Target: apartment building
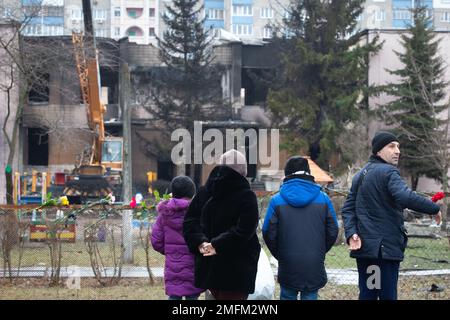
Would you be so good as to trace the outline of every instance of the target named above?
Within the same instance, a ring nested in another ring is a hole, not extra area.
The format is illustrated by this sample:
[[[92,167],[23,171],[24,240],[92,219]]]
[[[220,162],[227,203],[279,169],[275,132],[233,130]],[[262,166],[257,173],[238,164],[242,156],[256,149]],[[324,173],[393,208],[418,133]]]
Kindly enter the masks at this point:
[[[95,35],[97,37],[102,37],[111,38],[111,0],[92,0],[91,3]],[[65,18],[65,35],[70,35],[74,31],[79,32],[84,29],[83,20],[82,0],[64,0],[65,4],[64,16]]]
[[[364,12],[358,17],[359,23],[359,27],[362,29],[405,29],[411,24],[412,20],[411,9],[415,7],[416,1],[414,0],[366,0]],[[438,31],[450,30],[450,0],[422,0],[421,3],[429,8],[428,13],[431,16],[434,28]]]
[[[286,14],[288,8],[289,0],[204,0],[205,16],[206,16],[205,27],[220,28],[232,33],[238,37],[244,39],[253,38],[262,39],[271,37],[275,26],[279,25]]]
[[[16,16],[13,18],[20,19],[20,15],[18,14],[18,10],[21,3],[22,7],[21,13],[22,17],[25,21],[25,27],[22,32],[24,35],[41,36],[57,36],[65,34],[64,25],[64,0],[21,0],[20,4],[17,0],[10,8],[16,12]]]
[[[130,41],[140,44],[156,44],[156,36],[162,36],[165,27],[161,16],[166,13],[166,5],[171,5],[171,0],[91,0],[96,36],[117,39],[129,37]],[[204,7],[205,27],[224,30],[233,34],[239,39],[266,39],[271,37],[275,27],[281,24],[289,9],[290,0],[204,0],[200,2]],[[45,36],[69,35],[74,31],[81,31],[83,27],[83,17],[81,0],[19,0],[0,0],[0,12],[4,18],[18,17],[22,16],[28,19],[23,31],[24,35]],[[411,11],[417,0],[367,0],[363,12],[358,18],[358,29],[403,29],[408,27],[412,20]],[[429,8],[429,13],[432,18],[434,28],[438,31],[450,30],[450,0],[425,0],[421,2]]]
[[[160,8],[165,1],[153,0],[111,0],[110,8],[111,16],[111,25],[110,32],[112,38],[117,39],[124,37],[129,37],[130,41],[142,44],[156,43],[156,39],[155,36],[159,34],[160,30]]]

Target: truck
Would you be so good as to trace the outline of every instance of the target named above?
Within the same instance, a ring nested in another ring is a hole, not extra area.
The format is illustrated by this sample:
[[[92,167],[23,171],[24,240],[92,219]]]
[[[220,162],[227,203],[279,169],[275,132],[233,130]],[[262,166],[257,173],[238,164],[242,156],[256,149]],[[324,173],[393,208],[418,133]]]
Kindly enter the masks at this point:
[[[92,134],[92,140],[90,146],[81,152],[80,157],[72,173],[66,177],[64,194],[71,197],[77,196],[84,199],[104,197],[110,193],[120,196],[122,181],[121,177],[123,158],[123,139],[119,137],[105,137],[104,116],[107,107],[101,103],[101,98],[100,74],[92,15],[92,9],[90,0],[82,0],[84,20],[84,33],[72,32],[72,39],[80,84],[82,98],[86,108],[87,122]]]

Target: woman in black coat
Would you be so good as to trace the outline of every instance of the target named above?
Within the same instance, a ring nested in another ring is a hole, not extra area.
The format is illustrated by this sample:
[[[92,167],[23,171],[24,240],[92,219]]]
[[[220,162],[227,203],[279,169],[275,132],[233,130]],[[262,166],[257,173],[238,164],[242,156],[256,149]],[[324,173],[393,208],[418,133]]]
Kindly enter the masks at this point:
[[[191,252],[195,254],[195,286],[200,288],[209,289],[216,299],[247,299],[247,295],[254,292],[258,260],[261,248],[256,233],[259,219],[257,199],[246,178],[246,168],[245,157],[236,150],[231,150],[221,156],[221,164],[213,169],[204,187],[202,187],[192,201],[184,220],[184,237]]]

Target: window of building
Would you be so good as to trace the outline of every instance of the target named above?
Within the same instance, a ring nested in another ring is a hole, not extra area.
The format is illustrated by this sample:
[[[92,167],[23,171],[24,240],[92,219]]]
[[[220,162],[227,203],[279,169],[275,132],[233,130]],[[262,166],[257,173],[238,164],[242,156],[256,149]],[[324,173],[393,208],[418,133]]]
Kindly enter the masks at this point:
[[[149,17],[155,17],[155,8],[149,8]]]
[[[444,22],[450,22],[450,12],[448,11],[444,12],[443,12],[441,17],[441,21]]]
[[[105,37],[106,35],[105,29],[98,29],[98,28],[94,30],[96,38],[97,37]]]
[[[270,7],[263,7],[265,8],[261,8],[261,18],[273,18],[273,9]]]
[[[33,17],[36,16],[41,15],[41,11],[42,7],[41,6],[33,5],[26,5],[28,6],[23,6],[22,9],[23,14],[29,17]],[[5,8],[5,12],[10,11],[12,10],[8,8]]]
[[[28,101],[31,105],[36,104],[48,104],[49,100],[49,85],[50,75],[47,73],[41,73],[43,74],[38,74],[29,91],[28,96]]]
[[[375,10],[374,15],[374,20],[377,21],[385,21],[385,11],[382,9],[378,10]]]
[[[115,27],[114,30],[114,35],[116,36],[120,36],[121,35],[120,31],[120,27]]]
[[[38,165],[47,166],[48,164],[49,153],[48,138],[49,140],[48,134],[45,129],[39,128],[28,128],[27,133],[28,135],[27,139],[28,145],[28,165]]]
[[[394,10],[393,13],[393,19],[397,20],[410,20],[411,18],[411,12],[407,10]]]
[[[42,29],[42,35],[47,36],[56,36],[63,35],[64,30],[63,26],[51,25],[42,25],[41,31]]]
[[[114,16],[116,17],[120,17],[121,15],[121,8],[119,7],[115,7],[114,10]]]
[[[224,20],[224,10],[222,9],[207,9],[206,12],[207,19],[214,20]]]
[[[149,36],[151,37],[155,37],[155,28],[154,27],[150,27],[149,30]]]
[[[237,35],[252,35],[253,33],[253,26],[249,24],[234,24],[233,27],[233,33]]]
[[[11,18],[13,16],[13,12],[11,8],[4,8],[3,15],[4,18]]]
[[[140,17],[141,17],[142,13],[143,13],[143,9],[141,8],[127,8],[127,15],[132,18],[136,19]]]
[[[81,20],[83,18],[83,14],[81,9],[72,9],[71,12],[71,18],[74,20]]]
[[[236,16],[253,16],[253,14],[252,5],[233,5],[233,15]]]
[[[103,9],[93,10],[93,19],[98,21],[102,21],[106,20],[107,13],[106,10]]]
[[[264,27],[262,30],[262,37],[265,38],[272,38],[273,34],[273,31],[271,27]]]
[[[44,7],[43,8],[43,15],[46,16],[57,16],[59,17],[64,16],[64,7],[54,6],[46,6]]]
[[[126,31],[127,36],[142,36],[143,34],[142,30],[138,27],[130,27],[127,31],[127,33]]]

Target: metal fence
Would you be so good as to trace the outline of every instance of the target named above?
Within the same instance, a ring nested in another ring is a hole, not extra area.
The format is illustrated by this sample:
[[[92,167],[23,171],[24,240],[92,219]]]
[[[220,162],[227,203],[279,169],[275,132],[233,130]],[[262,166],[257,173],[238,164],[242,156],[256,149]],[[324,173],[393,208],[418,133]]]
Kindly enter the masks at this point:
[[[129,238],[123,236],[122,212],[131,208],[104,204],[89,207],[54,207],[35,210],[30,206],[0,208],[0,239],[1,243],[0,266],[0,299],[166,299],[163,277],[164,256],[153,250],[148,240],[155,217],[154,211],[150,210],[145,214],[135,209],[132,221],[132,231]],[[404,260],[401,265],[398,290],[400,299],[450,299],[450,238],[437,227],[430,226],[431,220],[426,218],[420,218],[406,223],[410,237]],[[328,284],[319,291],[319,299],[358,299],[358,277],[355,260],[349,257],[349,252],[343,238],[342,227],[339,238],[326,257],[326,266],[328,277]],[[125,242],[131,241],[133,249],[133,260],[128,262],[124,261]],[[277,261],[272,257],[262,241],[261,230],[258,235],[264,248],[269,256],[275,277],[277,270]],[[262,221],[269,197],[262,197],[259,202]],[[339,214],[343,198],[335,197],[333,201]],[[279,299],[279,287],[277,283],[275,291],[275,299]]]

